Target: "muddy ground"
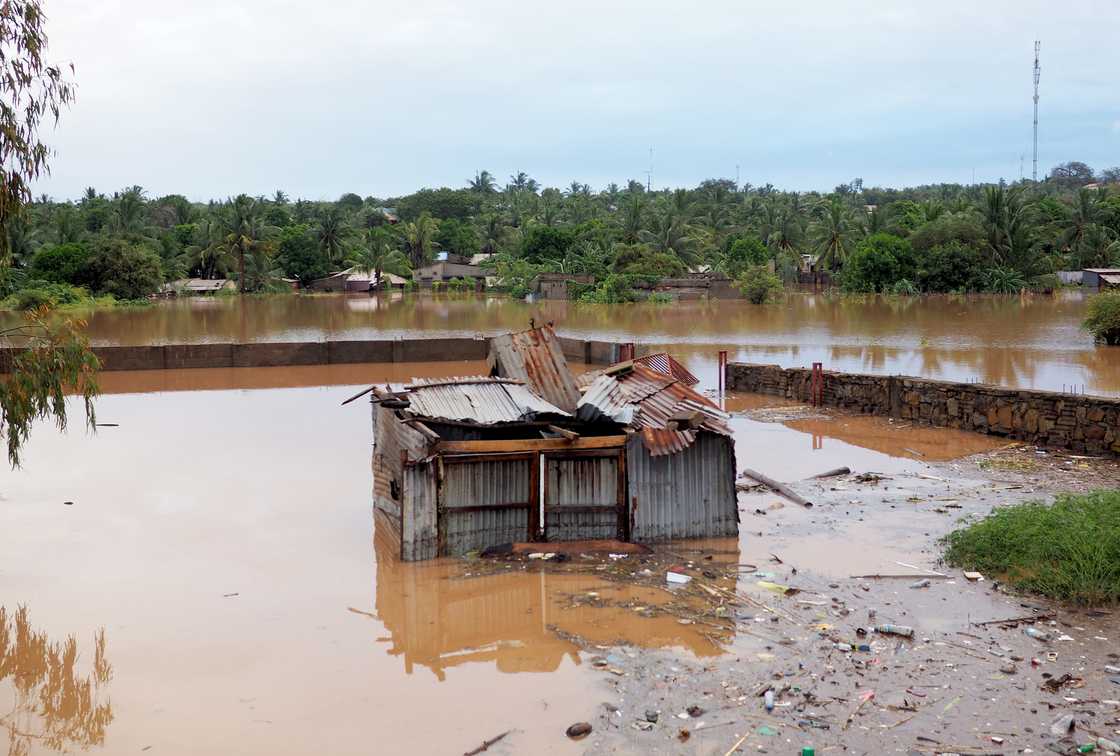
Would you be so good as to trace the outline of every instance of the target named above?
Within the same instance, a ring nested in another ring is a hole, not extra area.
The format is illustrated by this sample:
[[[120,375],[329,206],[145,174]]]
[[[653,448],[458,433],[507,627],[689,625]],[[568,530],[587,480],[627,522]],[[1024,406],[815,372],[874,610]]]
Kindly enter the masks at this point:
[[[738,548],[725,548],[718,542],[658,546],[654,554],[526,564],[519,568],[546,571],[593,571],[606,581],[636,582],[660,589],[664,604],[611,607],[672,616],[719,644],[724,654],[702,658],[672,649],[649,650],[625,641],[606,646],[552,629],[580,647],[591,674],[599,675],[600,700],[588,705],[587,721],[594,729],[581,743],[587,753],[664,753],[669,754],[796,753],[810,745],[816,752],[1005,754],[1042,752],[1072,753],[1101,737],[1120,741],[1120,674],[1105,668],[1120,665],[1120,631],[1114,610],[1085,610],[1014,595],[992,579],[972,581],[940,562],[940,537],[1001,504],[1048,497],[1055,492],[1117,486],[1118,463],[1012,445],[953,461],[931,462],[880,476],[869,470],[791,485],[815,506],[806,510],[764,489],[740,493],[741,535]],[[569,596],[572,608],[609,604],[601,590]],[[883,624],[910,626],[912,639],[874,630]],[[517,731],[490,750],[517,753]],[[786,422],[798,421],[772,409],[751,418]],[[1065,716],[1072,717],[1072,728],[1054,735],[1051,727]],[[692,578],[685,586],[666,582],[669,570]],[[1044,642],[1024,634],[1030,626],[1048,635]],[[776,696],[772,712],[764,705],[767,688]]]

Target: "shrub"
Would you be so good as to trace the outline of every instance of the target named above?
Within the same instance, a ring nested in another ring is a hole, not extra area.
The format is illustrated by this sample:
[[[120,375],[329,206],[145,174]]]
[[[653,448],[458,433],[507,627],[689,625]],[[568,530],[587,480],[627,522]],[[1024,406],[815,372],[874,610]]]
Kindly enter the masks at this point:
[[[124,239],[101,239],[94,243],[89,259],[85,262],[79,275],[83,283],[88,283],[93,290],[101,293],[110,294],[119,299],[140,299],[156,292],[163,281],[161,260],[158,255],[147,247],[132,243]]]
[[[848,292],[869,293],[888,291],[894,283],[903,278],[912,279],[915,271],[912,249],[908,240],[886,233],[878,233],[870,236],[859,243],[845,264],[840,277],[840,282],[843,289]]]
[[[915,296],[921,293],[916,284],[907,279],[903,278],[893,284],[890,288],[890,294],[897,296]]]
[[[1009,268],[998,267],[987,271],[983,277],[984,288],[992,293],[1007,294],[1017,293],[1028,287],[1026,279],[1016,270]]]
[[[67,305],[92,304],[93,300],[85,289],[69,285],[39,280],[28,280],[23,288],[17,291],[5,300],[4,304],[6,308],[20,310],[32,310],[43,306],[52,307]]]
[[[980,253],[975,247],[963,244],[956,240],[933,246],[921,259],[918,272],[918,283],[923,291],[938,292],[973,291],[983,288],[983,261]]]
[[[946,560],[953,565],[981,571],[1007,581],[1016,588],[1083,605],[1095,605],[1120,600],[1120,491],[1100,491],[1082,495],[1062,494],[1050,505],[1035,501],[998,508],[988,517],[946,536]]]
[[[70,243],[40,248],[33,256],[30,267],[30,274],[32,278],[55,283],[74,283],[78,281],[81,269],[89,257],[89,252],[84,245],[77,243]]]
[[[579,295],[579,301],[602,304],[612,304],[636,301],[637,297],[630,283],[629,277],[621,274],[612,273],[594,287],[590,288]]]
[[[747,268],[737,281],[736,285],[751,304],[763,304],[776,298],[783,289],[781,280],[764,265],[757,265]]]
[[[740,277],[749,267],[765,264],[770,258],[770,252],[760,239],[754,236],[736,238],[729,246],[725,254],[718,260],[717,267],[730,278],[735,279]]]
[[[1081,327],[1090,332],[1098,340],[1110,345],[1120,345],[1120,292],[1108,292],[1090,298],[1087,309],[1087,315]]]

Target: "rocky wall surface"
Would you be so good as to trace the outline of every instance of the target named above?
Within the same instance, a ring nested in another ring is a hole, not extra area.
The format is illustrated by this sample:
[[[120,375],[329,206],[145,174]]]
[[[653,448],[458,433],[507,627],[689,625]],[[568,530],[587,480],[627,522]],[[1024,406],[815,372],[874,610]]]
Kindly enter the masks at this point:
[[[1120,400],[1110,398],[906,377],[860,374],[823,371],[822,404],[860,413],[887,416],[933,426],[948,427],[1005,437],[1044,446],[1098,454],[1120,454]],[[729,363],[725,380],[730,390],[777,395],[802,402],[811,400],[812,370],[804,368],[782,368],[776,365]]]

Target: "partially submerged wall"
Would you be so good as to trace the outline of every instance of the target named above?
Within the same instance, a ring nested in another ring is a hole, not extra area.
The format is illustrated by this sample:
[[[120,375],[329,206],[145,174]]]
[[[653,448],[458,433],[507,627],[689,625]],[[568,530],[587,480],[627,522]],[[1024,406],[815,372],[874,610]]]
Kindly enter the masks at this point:
[[[195,368],[268,367],[300,365],[465,361],[485,361],[489,351],[489,338],[450,338],[395,340],[223,343],[177,344],[142,346],[97,346],[92,349],[106,371],[154,370]],[[591,364],[611,364],[616,361],[620,345],[613,342],[560,338],[562,349],[568,359]],[[7,358],[19,350],[4,347],[0,352],[0,364],[7,364]]]
[[[888,376],[824,371],[822,404],[867,414],[887,416],[922,424],[954,428],[1026,441],[1034,444],[1083,452],[1120,454],[1120,400],[1101,397],[1005,388],[981,384],[961,383],[901,376]],[[804,368],[782,368],[776,365],[729,363],[726,369],[726,383],[729,390],[778,395],[797,401],[809,402],[812,370]]]

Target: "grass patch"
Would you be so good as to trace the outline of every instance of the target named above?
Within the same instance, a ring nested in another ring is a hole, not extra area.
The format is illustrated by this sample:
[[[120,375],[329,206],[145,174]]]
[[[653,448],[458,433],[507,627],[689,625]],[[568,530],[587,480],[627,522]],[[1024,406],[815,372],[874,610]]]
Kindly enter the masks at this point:
[[[1120,601],[1120,491],[1112,490],[1079,495],[1061,494],[1052,505],[1034,501],[998,508],[987,518],[949,534],[944,540],[947,562],[952,565],[979,571],[1002,579],[1015,588],[1082,605],[1098,605]]]

